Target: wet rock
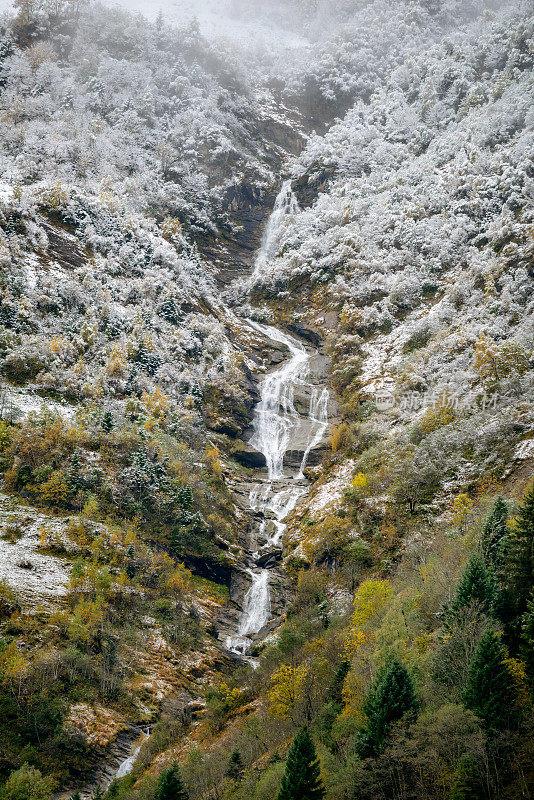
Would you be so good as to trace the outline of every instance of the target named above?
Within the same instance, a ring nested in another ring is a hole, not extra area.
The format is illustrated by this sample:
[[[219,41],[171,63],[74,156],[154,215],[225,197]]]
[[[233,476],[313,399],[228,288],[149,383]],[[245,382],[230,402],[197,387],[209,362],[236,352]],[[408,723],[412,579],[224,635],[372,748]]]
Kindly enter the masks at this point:
[[[262,469],[266,467],[266,460],[264,455],[250,446],[245,444],[233,453],[234,458],[245,467],[255,469]]]
[[[257,565],[262,568],[266,568],[270,569],[275,567],[282,559],[282,549],[277,546],[273,546],[262,551],[260,555],[256,560]]]
[[[336,172],[336,168],[333,166],[318,168],[314,165],[309,172],[304,174],[292,182],[292,187],[298,199],[300,206],[304,208],[311,207],[315,202],[320,194],[326,191]]]
[[[319,333],[298,323],[287,324],[288,331],[310,343],[313,347],[318,348],[323,344],[323,339]]]

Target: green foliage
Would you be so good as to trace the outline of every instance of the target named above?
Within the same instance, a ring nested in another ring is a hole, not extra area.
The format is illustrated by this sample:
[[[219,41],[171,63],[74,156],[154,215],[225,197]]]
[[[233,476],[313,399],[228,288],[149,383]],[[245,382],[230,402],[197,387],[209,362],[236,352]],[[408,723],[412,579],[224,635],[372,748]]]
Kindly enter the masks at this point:
[[[189,800],[189,796],[184,787],[181,778],[179,768],[177,764],[173,764],[169,769],[163,771],[158,781],[155,796],[155,800]]]
[[[526,671],[533,686],[534,686],[534,595],[528,605],[527,610],[522,617],[520,652],[525,662]]]
[[[488,516],[483,530],[482,539],[482,549],[486,563],[491,565],[495,568],[499,565],[501,558],[501,546],[508,532],[507,524],[508,516],[508,508],[502,497],[498,497],[491,512]]]
[[[236,748],[231,754],[229,761],[228,767],[226,773],[227,777],[237,781],[241,780],[244,772],[244,768],[240,752]]]
[[[350,662],[344,659],[337,667],[325,704],[316,721],[316,727],[320,735],[321,740],[328,746],[332,745],[331,735],[333,726],[336,719],[342,711],[344,703],[343,698],[343,688],[345,680],[350,670]]]
[[[512,531],[507,539],[503,569],[503,577],[504,591],[509,605],[517,619],[521,617],[526,611],[534,585],[534,487],[524,497]]]
[[[416,713],[419,705],[411,677],[404,665],[392,658],[380,672],[365,701],[363,709],[367,719],[365,727],[359,735],[358,751],[362,757],[369,757],[376,756],[383,748],[393,724],[409,713]]]
[[[55,784],[54,780],[48,777],[44,778],[39,770],[38,770],[26,763],[21,767],[12,773],[0,793],[1,800],[52,800],[55,788]]]
[[[511,719],[516,699],[512,678],[505,662],[507,653],[496,631],[488,630],[482,637],[475,653],[469,674],[467,685],[463,695],[463,700],[466,706],[478,716],[485,721],[489,728],[504,728]]]
[[[482,800],[486,797],[480,777],[479,771],[472,757],[468,756],[463,756],[460,760],[454,776],[452,789],[448,800]]]
[[[114,426],[114,422],[112,413],[110,411],[106,411],[102,418],[102,428],[106,433],[110,433]]]
[[[288,755],[285,771],[277,800],[322,800],[326,794],[320,776],[320,767],[316,754],[315,747],[308,728],[304,726],[296,736]]]
[[[457,588],[455,598],[452,605],[452,610],[456,612],[460,609],[475,603],[479,603],[486,613],[490,613],[495,599],[495,583],[492,575],[488,570],[483,559],[479,554],[475,553],[470,559],[464,571]]]

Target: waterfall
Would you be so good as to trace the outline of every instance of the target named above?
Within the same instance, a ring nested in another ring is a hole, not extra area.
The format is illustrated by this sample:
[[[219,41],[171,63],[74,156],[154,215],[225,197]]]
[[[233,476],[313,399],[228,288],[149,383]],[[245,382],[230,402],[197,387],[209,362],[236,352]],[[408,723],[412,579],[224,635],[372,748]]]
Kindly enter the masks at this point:
[[[273,211],[269,219],[263,236],[262,241],[255,264],[253,278],[261,273],[278,253],[281,237],[283,224],[287,216],[297,214],[300,210],[297,199],[292,189],[290,179],[284,182],[276,199]]]
[[[269,581],[269,570],[264,569],[256,573],[248,569],[252,583],[244,599],[243,609],[236,635],[228,636],[226,644],[229,649],[238,653],[246,653],[252,642],[250,635],[258,632],[269,622],[271,611]]]
[[[265,337],[285,345],[289,351],[289,359],[283,365],[263,379],[260,384],[260,400],[256,407],[253,422],[253,435],[249,443],[265,456],[267,471],[267,480],[252,486],[249,497],[249,507],[263,517],[256,535],[252,557],[254,564],[248,569],[251,585],[245,596],[236,634],[227,638],[227,647],[237,653],[246,654],[252,643],[253,637],[271,620],[270,570],[257,566],[263,551],[280,547],[286,528],[285,520],[307,490],[303,473],[310,453],[321,441],[327,428],[329,392],[326,388],[320,390],[309,383],[310,354],[300,342],[275,328],[250,321],[249,325]],[[284,466],[284,457],[291,446],[295,447],[297,438],[304,448],[299,474],[293,476],[287,475]],[[295,408],[295,390],[301,386],[303,396],[309,393],[310,399],[308,417]],[[272,522],[273,534],[265,536],[266,524]],[[264,541],[259,547],[258,540]]]
[[[304,471],[311,451],[320,444],[326,432],[328,425],[328,404],[330,395],[328,390],[325,387],[319,395],[318,387],[314,387],[310,408],[310,412],[309,417],[316,430],[307,447],[304,454],[298,476],[300,479],[304,478]]]
[[[290,359],[285,365],[264,379],[260,385],[260,402],[256,409],[254,420],[254,434],[249,444],[265,455],[269,480],[275,480],[283,477],[283,459],[289,445],[292,433],[300,424],[300,417],[294,406],[294,385],[304,383],[309,371],[309,356],[304,347],[288,336],[272,327],[251,323],[256,330],[273,340],[286,345],[290,352]]]
[[[247,320],[247,324],[262,336],[286,346],[289,352],[289,359],[280,367],[265,377],[260,384],[260,400],[255,409],[251,445],[264,455],[267,469],[267,478],[250,489],[249,508],[260,515],[261,521],[251,548],[251,561],[247,570],[251,583],[245,595],[236,633],[227,637],[227,647],[237,653],[246,654],[252,645],[254,635],[260,632],[272,618],[271,607],[270,570],[262,567],[264,551],[280,550],[286,527],[285,521],[307,490],[304,472],[310,453],[322,440],[327,429],[329,393],[326,388],[320,390],[309,382],[311,354],[302,343],[274,327]],[[281,188],[265,230],[256,260],[252,279],[265,270],[278,253],[286,218],[301,211],[289,180]],[[289,449],[303,451],[299,472],[292,476],[285,473],[284,459]],[[295,407],[295,391],[299,387],[302,397],[310,396],[308,417]],[[271,522],[273,531],[266,537],[266,527]]]

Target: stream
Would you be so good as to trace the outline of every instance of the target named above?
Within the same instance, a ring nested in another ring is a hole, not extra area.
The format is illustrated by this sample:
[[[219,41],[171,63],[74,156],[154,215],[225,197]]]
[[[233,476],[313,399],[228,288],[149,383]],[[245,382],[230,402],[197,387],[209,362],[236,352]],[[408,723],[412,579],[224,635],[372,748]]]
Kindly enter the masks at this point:
[[[328,425],[329,392],[327,388],[314,385],[310,377],[310,364],[316,352],[292,336],[276,328],[247,319],[242,322],[264,338],[286,346],[290,356],[282,366],[267,375],[260,383],[260,400],[254,411],[253,434],[249,444],[265,456],[266,470],[249,491],[249,510],[261,521],[253,533],[246,570],[251,586],[245,594],[235,633],[228,635],[225,642],[227,649],[254,663],[247,655],[256,637],[273,618],[271,611],[271,578],[277,566],[262,566],[266,556],[275,553],[281,558],[286,519],[309,489],[304,473],[311,452],[323,441]],[[286,216],[300,211],[289,181],[282,186],[266,228],[261,247],[255,263],[254,274],[268,267],[269,261],[276,253]],[[115,777],[125,777],[133,768],[141,747],[139,743],[119,767]],[[284,461],[289,450],[302,453],[299,467],[288,467]]]
[[[255,636],[272,620],[270,580],[272,569],[262,565],[264,555],[278,549],[281,557],[282,542],[286,527],[285,520],[308,490],[304,472],[311,452],[323,441],[328,425],[328,405],[330,396],[327,388],[315,386],[310,379],[310,363],[314,353],[292,336],[274,327],[247,320],[247,324],[264,337],[287,347],[289,351],[289,359],[279,368],[266,376],[260,384],[260,400],[255,409],[253,423],[253,434],[249,444],[265,456],[267,475],[250,489],[249,508],[262,520],[251,541],[251,561],[246,568],[252,584],[245,595],[236,633],[226,638],[226,647],[237,654],[246,655],[253,643]],[[279,244],[281,229],[287,216],[299,213],[298,204],[288,180],[282,187],[267,225],[254,270],[255,275],[267,267]],[[302,452],[300,467],[297,471],[286,468],[284,461],[289,450]],[[304,414],[301,401],[298,408],[295,401],[296,393],[308,403]]]

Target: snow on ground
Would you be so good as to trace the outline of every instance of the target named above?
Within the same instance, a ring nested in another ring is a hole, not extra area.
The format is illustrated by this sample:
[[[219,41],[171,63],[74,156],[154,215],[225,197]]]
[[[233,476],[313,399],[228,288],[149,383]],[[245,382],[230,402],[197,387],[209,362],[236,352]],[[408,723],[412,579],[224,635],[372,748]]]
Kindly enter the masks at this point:
[[[48,528],[56,526],[59,534],[64,527],[65,520],[54,518],[19,504],[7,495],[0,494],[0,581],[5,582],[14,590],[20,602],[33,608],[40,605],[48,606],[53,605],[66,594],[71,567],[70,563],[67,559],[46,554],[40,550],[41,529],[44,525]]]
[[[7,202],[11,197],[13,192],[13,188],[10,184],[0,181],[0,203]],[[0,13],[3,9],[1,0],[0,1]]]
[[[4,385],[0,385],[0,408],[3,418],[18,421],[26,419],[33,412],[38,413],[45,409],[58,414],[64,419],[69,421],[74,418],[76,411],[76,407],[49,399],[45,399],[27,390],[17,389]]]
[[[513,459],[516,460],[526,460],[530,458],[534,458],[534,439],[527,439],[519,444],[515,451]]]
[[[327,507],[333,504],[339,504],[342,499],[345,489],[350,485],[354,464],[354,460],[348,460],[338,467],[334,472],[332,479],[320,487],[318,491],[309,504],[309,514],[316,514],[322,511]]]

